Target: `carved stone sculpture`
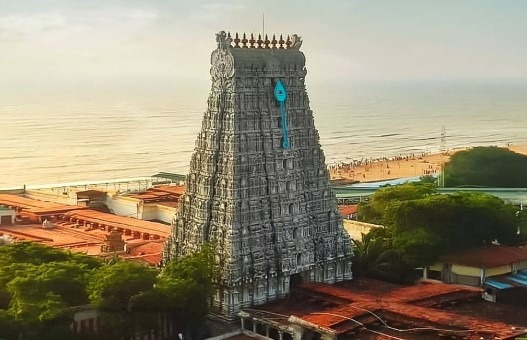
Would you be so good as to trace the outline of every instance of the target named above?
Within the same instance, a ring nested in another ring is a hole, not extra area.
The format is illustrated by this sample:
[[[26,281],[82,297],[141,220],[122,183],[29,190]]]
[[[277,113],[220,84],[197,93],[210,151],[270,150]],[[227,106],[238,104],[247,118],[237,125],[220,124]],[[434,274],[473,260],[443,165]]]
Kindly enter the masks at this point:
[[[243,48],[231,46],[232,40],[224,31],[216,35],[218,47],[211,54],[211,69],[212,85],[201,131],[198,136],[186,184],[186,192],[173,222],[173,231],[165,250],[165,261],[188,254],[208,242],[216,246],[218,272],[222,274],[217,283],[218,291],[213,300],[218,312],[229,318],[235,318],[240,309],[283,297],[290,291],[290,285],[309,280],[331,283],[352,278],[350,262],[351,242],[343,228],[335,197],[330,190],[324,155],[320,147],[318,132],[314,125],[304,81],[306,75],[304,54],[299,50],[302,41],[295,34],[287,48]],[[273,95],[274,88],[279,80],[284,85],[288,95],[281,108]],[[290,147],[284,149],[282,127],[286,123]],[[282,116],[281,109],[287,110]]]

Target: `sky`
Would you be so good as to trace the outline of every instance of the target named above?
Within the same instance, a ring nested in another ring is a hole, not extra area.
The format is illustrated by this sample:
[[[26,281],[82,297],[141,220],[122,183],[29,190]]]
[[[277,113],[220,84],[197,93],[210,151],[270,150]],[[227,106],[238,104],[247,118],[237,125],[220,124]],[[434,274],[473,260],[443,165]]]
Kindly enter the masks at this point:
[[[527,79],[527,1],[523,0],[305,0],[232,1],[128,0],[0,0],[0,90],[49,88],[138,86],[151,89],[173,84],[209,83],[210,52],[215,48],[215,33],[221,30],[236,32],[262,32],[262,15],[265,15],[265,33],[299,34],[303,39],[302,51],[306,54],[309,81],[324,84],[357,81],[379,81],[433,79],[485,79],[512,78]]]

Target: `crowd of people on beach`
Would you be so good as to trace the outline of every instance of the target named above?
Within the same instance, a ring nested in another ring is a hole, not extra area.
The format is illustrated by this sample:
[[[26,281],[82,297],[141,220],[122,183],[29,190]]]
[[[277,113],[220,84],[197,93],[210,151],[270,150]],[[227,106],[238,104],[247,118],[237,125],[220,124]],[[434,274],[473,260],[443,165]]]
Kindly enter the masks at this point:
[[[368,172],[375,171],[385,177],[392,177],[392,170],[389,166],[401,168],[401,162],[421,160],[426,163],[425,157],[431,155],[430,151],[422,153],[414,153],[406,155],[401,155],[389,157],[365,158],[349,161],[351,162],[340,162],[332,164],[328,164],[328,169],[332,179],[346,178],[355,179],[366,179],[372,175]],[[439,169],[437,164],[428,164],[426,168],[421,169],[419,175],[431,175],[439,173]],[[414,169],[416,176],[417,174],[417,169]]]
[[[358,160],[353,160],[347,163],[345,162],[340,162],[333,164],[328,164],[328,168],[331,170],[340,170],[338,169],[346,170],[350,170],[357,167],[362,166],[367,166],[372,164],[376,164],[385,162],[402,161],[416,160],[417,159],[423,158],[428,155],[430,155],[430,151],[425,153],[416,154],[414,153],[407,155],[402,155],[389,157],[367,158],[362,158]]]

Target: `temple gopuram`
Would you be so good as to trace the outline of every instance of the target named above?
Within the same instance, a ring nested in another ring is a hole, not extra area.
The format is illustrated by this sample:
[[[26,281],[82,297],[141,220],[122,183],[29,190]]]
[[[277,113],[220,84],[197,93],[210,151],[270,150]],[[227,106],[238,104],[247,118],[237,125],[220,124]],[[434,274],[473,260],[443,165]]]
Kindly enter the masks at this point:
[[[215,247],[219,278],[214,303],[217,312],[229,319],[237,317],[240,310],[286,296],[294,285],[308,281],[331,283],[351,279],[351,241],[343,228],[335,197],[330,188],[329,177],[305,86],[306,71],[304,54],[299,50],[303,41],[296,34],[289,37],[257,37],[219,32],[216,36],[217,47],[211,54],[211,68],[212,86],[186,179],[186,190],[172,224],[172,233],[165,248],[165,261],[197,251],[203,244],[210,243]]]

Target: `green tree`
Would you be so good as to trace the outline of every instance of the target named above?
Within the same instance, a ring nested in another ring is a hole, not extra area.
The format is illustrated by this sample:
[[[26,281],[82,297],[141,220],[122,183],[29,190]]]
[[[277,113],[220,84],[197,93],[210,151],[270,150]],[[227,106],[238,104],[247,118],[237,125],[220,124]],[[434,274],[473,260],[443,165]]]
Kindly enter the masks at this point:
[[[377,224],[384,224],[385,212],[389,204],[394,202],[419,199],[436,194],[436,188],[434,184],[416,182],[418,183],[408,183],[396,186],[389,186],[381,188],[373,194],[368,202],[362,202],[359,204],[358,215],[359,220]]]
[[[402,262],[406,264],[410,268],[417,268],[434,263],[437,259],[441,251],[443,240],[433,232],[422,228],[418,228],[414,230],[401,233],[393,238],[393,248],[400,258]]]
[[[17,339],[19,334],[19,326],[13,316],[3,309],[0,309],[0,339]]]
[[[519,188],[527,187],[527,176],[524,175],[527,171],[527,156],[516,153],[505,148],[491,147],[477,147],[469,150],[457,152],[453,155],[445,166],[445,185],[449,187],[466,186],[484,186],[488,187]]]
[[[442,255],[451,251],[491,244],[495,242],[508,245],[518,244],[520,240],[517,234],[518,225],[522,225],[522,219],[516,209],[493,196],[479,193],[461,193],[450,195],[435,194],[430,187],[419,184],[406,184],[401,186],[384,188],[372,196],[368,204],[359,206],[359,214],[364,207],[368,210],[360,216],[372,218],[366,222],[382,222],[384,229],[374,229],[359,242],[355,242],[355,265],[358,272],[363,272],[366,276],[403,281],[407,280],[412,268],[425,266],[434,262]]]
[[[494,196],[478,193],[460,193],[451,195],[437,195],[418,200],[400,202],[391,205],[386,211],[386,221],[390,221],[389,226],[394,232],[395,238],[406,231],[412,233],[419,229],[425,230],[430,237],[434,237],[444,245],[440,248],[445,251],[488,245],[496,240],[502,244],[515,244],[519,241],[516,234],[517,222],[514,208]]]
[[[395,250],[393,246],[393,238],[389,229],[378,227],[371,230],[366,234],[361,234],[361,240],[353,240],[354,246],[353,252],[354,256],[353,261],[353,268],[354,274],[393,282],[403,282],[408,280],[412,269],[407,264],[403,262],[400,255]]]
[[[82,255],[68,252],[32,243],[15,243],[0,248],[0,309],[5,319],[7,314],[13,321],[13,327],[21,334],[24,339],[67,339],[71,334],[69,328],[71,321],[71,316],[68,311],[69,307],[88,303],[88,296],[86,290],[86,284],[89,276],[102,264],[98,260]]]
[[[437,185],[437,178],[431,175],[423,175],[419,177],[419,179],[420,183],[425,184],[430,184]]]
[[[203,324],[205,317],[209,312],[211,299],[215,289],[213,284],[216,264],[214,258],[214,246],[210,245],[205,245],[200,251],[177,259],[168,263],[161,274],[158,286],[160,292],[164,297],[165,303],[165,307],[171,316],[172,322],[180,327],[180,331],[191,338],[197,338],[200,328]]]
[[[152,318],[158,318],[159,306],[151,306],[143,305],[139,307],[150,312],[146,315],[133,308],[133,302],[143,295],[151,293],[157,280],[158,272],[154,269],[138,263],[125,261],[120,261],[113,264],[100,268],[91,278],[88,288],[90,300],[101,312],[101,335],[111,339],[129,338],[134,335],[147,334],[152,326]]]

